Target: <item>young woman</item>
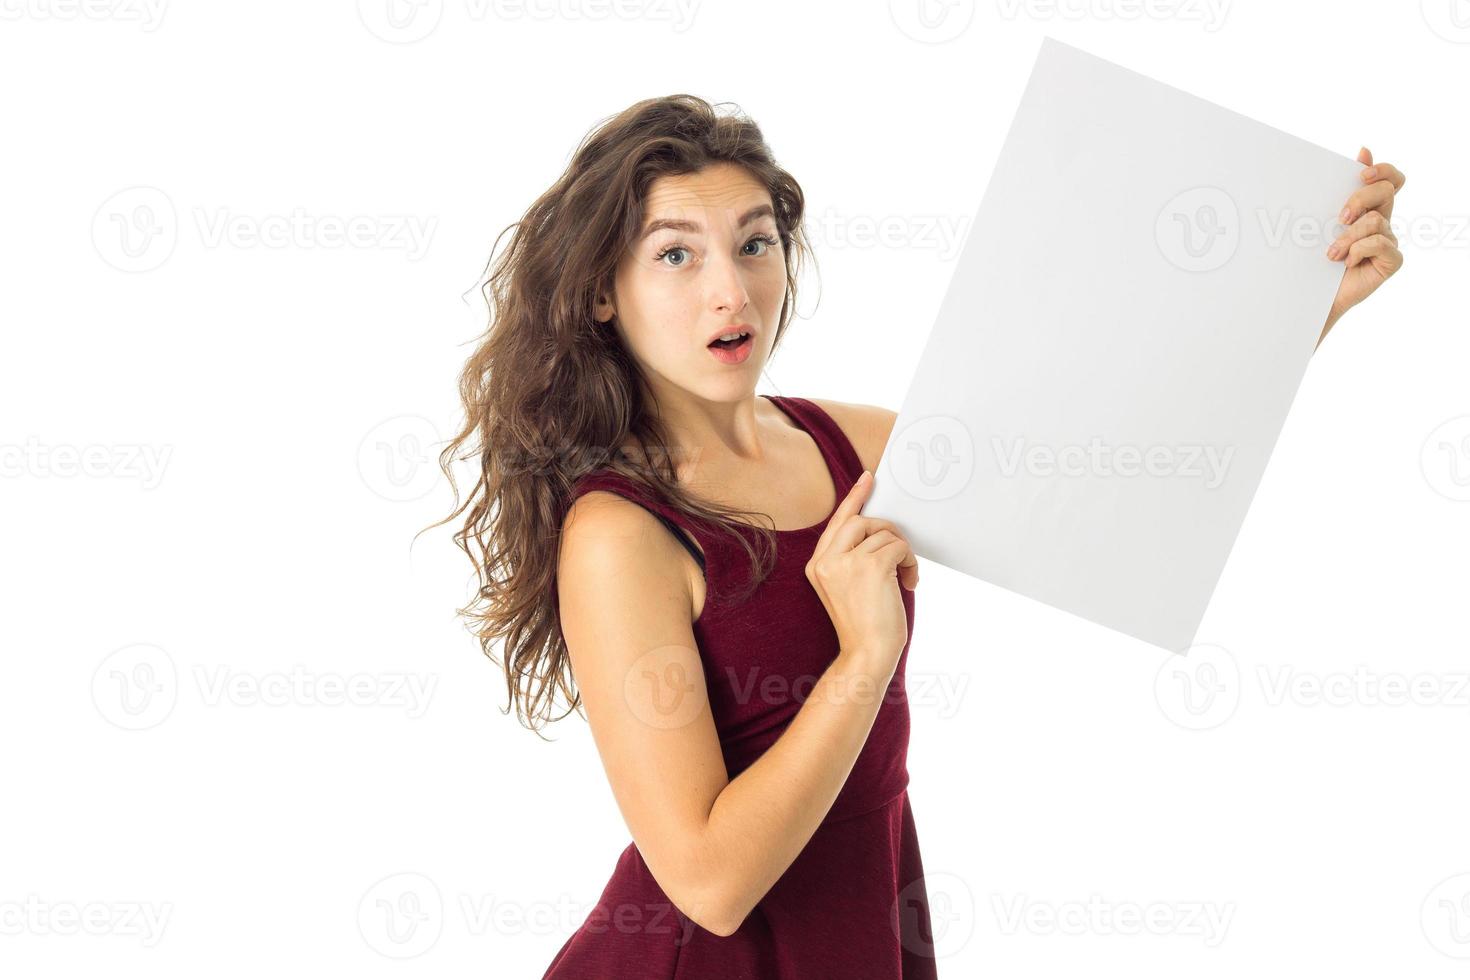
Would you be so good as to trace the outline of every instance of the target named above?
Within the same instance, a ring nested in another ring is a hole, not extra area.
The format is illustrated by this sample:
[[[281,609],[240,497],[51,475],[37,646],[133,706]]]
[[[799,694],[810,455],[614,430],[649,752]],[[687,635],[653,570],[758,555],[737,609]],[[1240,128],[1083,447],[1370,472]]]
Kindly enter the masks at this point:
[[[482,468],[457,539],[482,575],[478,601],[470,606],[484,650],[504,666],[509,698],[528,727],[540,729],[557,694],[584,711],[632,842],[622,853],[595,909],[565,943],[544,975],[555,980],[924,978],[936,976],[927,899],[905,765],[909,728],[904,676],[919,570],[910,546],[892,523],[859,514],[896,415],[884,409],[815,399],[756,395],[756,382],[792,319],[800,260],[807,255],[800,185],[776,163],[756,124],[686,94],[642,101],[603,123],[580,144],[564,174],[525,214],[489,279],[493,324],[460,379],[467,425],[444,452],[445,467],[469,442]],[[1381,164],[1349,202],[1357,221],[1343,243],[1349,268],[1326,328],[1402,263],[1385,219],[1403,175]]]

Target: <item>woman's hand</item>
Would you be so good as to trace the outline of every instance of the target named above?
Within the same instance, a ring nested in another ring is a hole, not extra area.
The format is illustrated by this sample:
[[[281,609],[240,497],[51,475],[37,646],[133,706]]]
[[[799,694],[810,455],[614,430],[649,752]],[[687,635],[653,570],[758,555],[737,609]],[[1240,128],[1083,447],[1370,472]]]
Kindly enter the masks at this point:
[[[1366,165],[1360,176],[1364,184],[1350,196],[1339,218],[1340,223],[1347,226],[1345,233],[1331,244],[1327,252],[1329,259],[1345,262],[1345,271],[1330,313],[1318,343],[1344,313],[1367,297],[1402,266],[1404,259],[1389,223],[1397,193],[1404,185],[1406,176],[1393,165],[1385,163],[1374,164],[1371,152],[1365,147],[1360,150],[1358,161]]]
[[[908,639],[908,622],[899,586],[913,590],[918,582],[917,560],[910,546],[890,521],[861,515],[858,511],[871,494],[873,475],[866,470],[839,505],[815,546],[805,573],[826,609],[838,635],[840,651],[874,658],[874,665],[892,672]]]

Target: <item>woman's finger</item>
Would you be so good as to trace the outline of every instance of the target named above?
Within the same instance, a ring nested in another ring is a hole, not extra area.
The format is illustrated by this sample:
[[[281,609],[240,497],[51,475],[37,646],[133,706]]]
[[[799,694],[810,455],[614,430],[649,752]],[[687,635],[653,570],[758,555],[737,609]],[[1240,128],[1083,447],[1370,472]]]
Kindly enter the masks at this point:
[[[918,583],[918,564],[917,557],[906,537],[891,522],[883,521],[885,527],[870,535],[860,546],[864,551],[880,551],[896,540],[906,545],[904,557],[898,563],[897,569],[904,584],[911,589]]]
[[[846,496],[837,506],[814,547],[813,555],[814,559],[822,554],[833,545],[833,541],[850,517],[860,512],[860,508],[870,495],[873,482],[872,474],[865,469]]]
[[[911,591],[916,588],[919,580],[918,560],[911,546],[903,560],[899,562],[897,570],[901,584]]]
[[[917,584],[917,560],[907,542],[900,538],[896,538],[878,549],[876,553],[884,559],[894,561],[901,584],[912,591]]]
[[[1361,175],[1365,182],[1371,183],[1377,180],[1388,180],[1393,184],[1395,191],[1401,190],[1406,182],[1406,176],[1399,170],[1391,164],[1385,163],[1376,163],[1364,169]]]
[[[840,552],[850,550],[868,537],[881,530],[888,530],[898,534],[898,528],[889,520],[858,514],[848,518],[843,527],[837,529],[828,547]]]
[[[900,536],[893,530],[886,528],[880,528],[866,536],[854,546],[852,550],[865,553],[872,552],[893,541],[900,540]]]
[[[1358,240],[1351,245],[1345,265],[1350,268],[1367,259],[1379,258],[1386,269],[1386,275],[1396,271],[1403,263],[1403,257],[1395,242],[1381,234],[1376,234]]]
[[[1347,256],[1351,243],[1376,234],[1381,234],[1388,238],[1396,245],[1398,240],[1393,233],[1389,221],[1380,211],[1369,211],[1352,224],[1342,235],[1334,241],[1327,251],[1328,259],[1337,260]]]
[[[1339,217],[1340,223],[1349,226],[1370,209],[1379,211],[1386,217],[1391,217],[1396,185],[1386,179],[1380,179],[1364,186],[1351,194]]]

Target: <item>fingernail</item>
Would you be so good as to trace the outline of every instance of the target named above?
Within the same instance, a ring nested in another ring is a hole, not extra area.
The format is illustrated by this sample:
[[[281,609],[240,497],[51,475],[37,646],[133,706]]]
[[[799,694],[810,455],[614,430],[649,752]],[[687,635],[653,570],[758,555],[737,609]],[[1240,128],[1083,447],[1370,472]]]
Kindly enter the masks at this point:
[[[1340,246],[1338,243],[1334,242],[1329,248],[1326,253],[1329,258],[1334,260],[1338,258]]]
[[[1370,167],[1364,170],[1362,175],[1365,180],[1375,180],[1378,174],[1376,167]]]

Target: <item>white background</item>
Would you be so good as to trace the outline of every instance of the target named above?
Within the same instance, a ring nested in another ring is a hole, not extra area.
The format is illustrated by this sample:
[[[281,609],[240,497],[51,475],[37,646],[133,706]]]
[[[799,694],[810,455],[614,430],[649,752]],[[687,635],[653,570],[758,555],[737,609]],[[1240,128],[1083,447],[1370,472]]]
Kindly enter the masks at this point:
[[[1470,4],[1436,2],[965,2],[918,6],[749,3],[482,6],[474,0],[428,0],[395,30],[383,4],[3,2],[0,43],[5,150],[0,567],[6,636],[0,719],[7,769],[0,809],[0,972],[16,976],[538,977],[597,897],[628,837],[582,719],[563,720],[544,743],[503,713],[504,681],[453,614],[470,597],[470,568],[444,528],[410,539],[452,506],[433,454],[458,423],[455,374],[486,320],[476,286],[495,236],[553,181],[588,128],[639,98],[685,91],[745,108],[807,192],[820,265],[762,391],[898,407],[1042,37],[1046,33],[1351,157],[1363,143],[1410,175],[1394,214],[1406,268],[1337,326],[1313,360],[1200,633],[1202,665],[1167,662],[1151,647],[934,565],[925,566],[911,651],[911,791],[943,955],[940,976],[1463,976],[1470,947],[1467,750],[1470,568],[1470,344],[1462,295],[1470,252],[1463,100],[1470,77]],[[1159,928],[1128,934],[1112,918],[1139,909]],[[354,218],[364,237],[339,245],[330,227]]]

